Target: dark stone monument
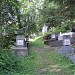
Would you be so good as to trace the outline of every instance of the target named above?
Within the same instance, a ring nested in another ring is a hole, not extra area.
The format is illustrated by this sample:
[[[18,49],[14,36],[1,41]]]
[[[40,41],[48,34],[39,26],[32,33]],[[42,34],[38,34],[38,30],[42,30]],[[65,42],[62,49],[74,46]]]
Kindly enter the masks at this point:
[[[72,32],[75,32],[75,26],[72,26]]]
[[[62,45],[62,41],[60,40],[53,40],[55,41],[51,40],[50,39],[49,43],[51,46],[52,47],[61,47]]]
[[[11,52],[15,54],[17,56],[24,56],[28,55],[28,50],[26,46],[25,48],[24,40],[24,36],[22,35],[17,35],[16,40],[16,45],[12,48]]]
[[[29,36],[27,34],[25,42],[25,45],[28,49],[29,45]]]
[[[58,34],[51,34],[51,38],[49,42],[49,43],[51,46],[52,47],[58,47],[62,46],[62,41],[60,40],[58,40]]]

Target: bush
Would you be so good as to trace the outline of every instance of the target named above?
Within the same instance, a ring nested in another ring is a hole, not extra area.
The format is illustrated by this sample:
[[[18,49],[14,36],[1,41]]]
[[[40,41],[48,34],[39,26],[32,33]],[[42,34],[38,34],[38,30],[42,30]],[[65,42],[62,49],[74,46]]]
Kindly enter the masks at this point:
[[[10,51],[9,50],[1,49],[0,50],[0,74],[3,75],[11,75],[8,73],[19,72],[21,68],[20,63],[20,61],[16,56],[12,55]]]

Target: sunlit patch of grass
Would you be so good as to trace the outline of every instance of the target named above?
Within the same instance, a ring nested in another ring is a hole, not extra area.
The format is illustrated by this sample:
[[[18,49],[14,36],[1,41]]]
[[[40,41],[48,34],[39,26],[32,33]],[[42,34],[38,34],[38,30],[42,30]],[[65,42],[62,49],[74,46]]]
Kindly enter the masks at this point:
[[[39,40],[37,39],[42,38],[42,36],[38,36],[38,37],[31,39],[32,38],[28,39],[33,42],[34,41]]]
[[[44,42],[42,38],[42,36],[40,36],[36,38],[30,43],[30,45],[38,47],[44,47]]]

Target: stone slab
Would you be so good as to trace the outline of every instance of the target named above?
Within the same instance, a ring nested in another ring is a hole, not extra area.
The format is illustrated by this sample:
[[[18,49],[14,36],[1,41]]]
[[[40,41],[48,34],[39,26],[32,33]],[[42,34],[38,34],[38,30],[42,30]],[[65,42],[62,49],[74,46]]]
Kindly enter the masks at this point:
[[[20,56],[18,57],[23,56],[27,56],[28,55],[28,51],[27,47],[13,47],[11,51],[11,52],[17,56]]]
[[[62,41],[60,40],[61,41],[55,40],[53,41],[49,41],[49,43],[51,46],[52,47],[58,47],[62,46]]]
[[[28,48],[26,47],[18,47],[14,46],[13,48],[12,46],[12,50],[22,50],[20,49],[26,50]]]
[[[73,46],[62,46],[60,50],[57,52],[60,54],[69,54],[74,52],[74,48],[71,47]]]
[[[74,65],[75,63],[75,53],[74,55],[70,55],[69,58],[72,62]]]

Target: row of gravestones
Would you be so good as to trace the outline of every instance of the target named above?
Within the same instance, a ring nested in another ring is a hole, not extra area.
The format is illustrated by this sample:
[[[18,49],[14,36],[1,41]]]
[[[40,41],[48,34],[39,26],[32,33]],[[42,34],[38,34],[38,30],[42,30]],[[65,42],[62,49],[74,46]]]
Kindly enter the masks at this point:
[[[75,42],[75,33],[71,32],[67,33],[59,34],[50,34],[44,37],[44,44],[49,45],[51,45],[51,47],[56,47],[63,46],[63,35],[70,35],[71,37],[71,44],[74,44]]]
[[[49,38],[45,38],[47,40],[48,39],[49,42],[48,44],[51,45],[53,47],[61,46],[60,50],[58,51],[59,54],[65,54],[67,58],[68,57],[70,60],[72,60],[72,61],[75,64],[75,49],[72,47],[72,44],[74,44],[75,43],[75,33],[64,33],[61,37],[59,36],[60,38],[58,38],[57,34],[51,34],[52,35],[46,36],[49,37]],[[50,39],[49,39],[50,38]],[[60,40],[61,39],[61,40]]]
[[[27,34],[26,39],[25,41],[25,37],[22,35],[17,35],[16,40],[15,46],[13,46],[11,51],[14,55],[19,56],[24,56],[28,55],[28,50],[29,42],[29,38]]]

